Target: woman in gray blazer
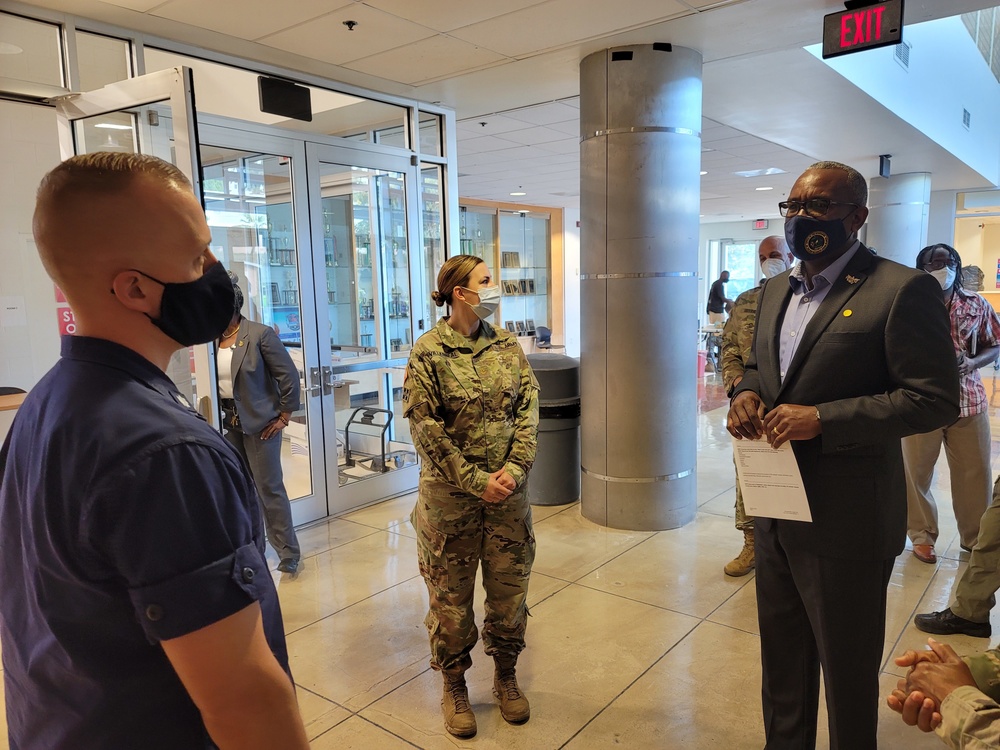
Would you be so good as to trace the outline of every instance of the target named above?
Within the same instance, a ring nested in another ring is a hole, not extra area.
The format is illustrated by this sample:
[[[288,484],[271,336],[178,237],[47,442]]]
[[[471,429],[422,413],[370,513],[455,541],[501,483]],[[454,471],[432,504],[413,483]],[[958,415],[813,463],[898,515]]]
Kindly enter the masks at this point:
[[[293,575],[297,573],[300,565],[300,550],[293,524],[289,498],[284,486],[281,462],[281,432],[289,423],[291,414],[300,407],[301,390],[298,370],[273,328],[242,318],[243,295],[236,276],[230,272],[236,294],[235,312],[229,326],[218,343],[217,358],[220,398],[224,415],[225,436],[242,456],[253,477],[263,510],[268,540],[279,556],[278,570]]]

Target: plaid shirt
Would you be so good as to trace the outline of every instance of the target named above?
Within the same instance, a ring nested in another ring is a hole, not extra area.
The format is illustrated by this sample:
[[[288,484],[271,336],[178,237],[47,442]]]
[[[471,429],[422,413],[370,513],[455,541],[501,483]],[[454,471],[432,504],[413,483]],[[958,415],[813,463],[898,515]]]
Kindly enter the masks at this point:
[[[978,294],[971,294],[956,288],[949,307],[952,340],[957,355],[965,355],[971,357],[986,348],[1000,345],[1000,320],[988,302]],[[983,413],[988,407],[986,393],[978,369],[960,378],[960,417],[967,417]],[[972,345],[973,338],[976,342],[974,351]]]

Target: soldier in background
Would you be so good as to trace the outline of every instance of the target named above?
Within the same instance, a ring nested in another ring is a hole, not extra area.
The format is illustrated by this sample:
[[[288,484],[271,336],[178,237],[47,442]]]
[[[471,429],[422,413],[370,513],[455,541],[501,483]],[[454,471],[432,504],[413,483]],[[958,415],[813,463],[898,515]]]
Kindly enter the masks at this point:
[[[721,361],[723,382],[727,395],[731,394],[742,378],[745,365],[750,353],[753,342],[754,325],[760,291],[760,285],[739,295],[723,331]],[[731,576],[742,576],[754,569],[754,518],[746,514],[739,482],[737,477],[735,516],[736,528],[744,534],[744,545],[738,556],[724,566],[724,572]],[[791,263],[791,257],[784,237],[770,236],[760,242],[758,250],[761,271],[764,279],[769,279],[787,270]]]
[[[410,519],[417,531],[419,567],[429,592],[429,610],[425,621],[430,637],[432,668],[443,673],[444,687],[442,706],[446,730],[456,737],[472,737],[477,730],[464,677],[478,636],[472,605],[477,566],[482,560],[485,595],[484,651],[495,660],[494,689],[504,720],[518,725],[530,719],[529,704],[516,682],[515,663],[525,644],[528,581],[535,551],[526,479],[535,457],[538,421],[538,384],[514,335],[485,322],[498,306],[501,292],[481,258],[463,254],[450,258],[441,268],[432,297],[437,306],[449,305],[451,313],[417,341],[409,358],[404,385],[404,410],[417,451],[422,459],[418,501]]]
[[[925,732],[933,731],[953,750],[1000,747],[1000,649],[992,649],[968,657],[959,657],[952,648],[931,638],[928,642],[931,650],[921,651],[910,650],[894,660],[899,667],[911,667],[905,678],[899,680],[896,688],[887,699],[888,706],[901,715],[904,722]]]

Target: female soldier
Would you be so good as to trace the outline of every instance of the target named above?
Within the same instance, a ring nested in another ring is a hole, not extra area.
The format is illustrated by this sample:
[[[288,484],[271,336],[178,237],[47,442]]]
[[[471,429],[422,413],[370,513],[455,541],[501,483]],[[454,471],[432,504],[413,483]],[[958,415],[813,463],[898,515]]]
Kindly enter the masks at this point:
[[[477,731],[464,678],[478,634],[473,613],[473,592],[478,564],[481,559],[486,596],[483,637],[486,653],[495,659],[494,691],[506,721],[521,724],[529,719],[529,704],[517,685],[514,665],[523,646],[527,615],[526,596],[535,547],[525,481],[535,455],[538,418],[538,384],[515,337],[485,322],[499,304],[500,291],[480,257],[461,254],[451,258],[441,267],[432,297],[437,306],[449,305],[451,313],[417,341],[410,355],[404,389],[405,412],[422,463],[418,501],[411,518],[418,533],[419,566],[429,591],[430,608],[425,621],[430,637],[432,667],[444,675],[443,711],[446,730],[458,737],[472,737]]]

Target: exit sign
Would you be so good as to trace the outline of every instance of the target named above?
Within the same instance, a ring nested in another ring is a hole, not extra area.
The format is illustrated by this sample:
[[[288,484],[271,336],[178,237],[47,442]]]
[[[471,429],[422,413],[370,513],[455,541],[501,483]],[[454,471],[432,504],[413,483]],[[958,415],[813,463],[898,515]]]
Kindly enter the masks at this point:
[[[903,0],[885,0],[824,16],[823,51],[823,59],[879,47],[897,44],[902,41],[903,16]],[[847,4],[854,6],[855,2]]]
[[[758,219],[753,221],[752,226],[753,230],[764,230],[768,229],[769,223],[767,219]]]

